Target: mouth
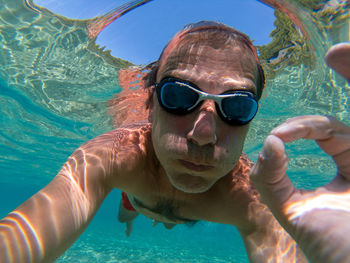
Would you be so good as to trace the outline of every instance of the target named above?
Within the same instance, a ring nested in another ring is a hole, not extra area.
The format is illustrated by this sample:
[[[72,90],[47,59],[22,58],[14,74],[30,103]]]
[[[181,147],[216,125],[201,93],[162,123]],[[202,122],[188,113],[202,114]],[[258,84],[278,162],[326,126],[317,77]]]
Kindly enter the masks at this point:
[[[202,172],[210,170],[214,168],[214,166],[208,165],[198,164],[181,159],[179,159],[180,164],[186,168],[190,170],[198,172]]]

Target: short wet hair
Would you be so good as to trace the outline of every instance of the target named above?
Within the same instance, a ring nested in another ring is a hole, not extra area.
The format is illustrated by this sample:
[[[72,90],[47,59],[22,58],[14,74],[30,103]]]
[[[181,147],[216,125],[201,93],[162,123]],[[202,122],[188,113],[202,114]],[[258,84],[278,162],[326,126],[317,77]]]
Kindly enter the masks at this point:
[[[233,28],[221,23],[212,21],[200,21],[200,22],[188,24],[173,37],[167,44],[164,48],[158,60],[146,66],[144,69],[148,71],[144,78],[144,82],[145,86],[149,93],[149,97],[146,103],[148,108],[151,105],[156,83],[156,79],[160,63],[165,53],[171,44],[173,44],[176,39],[178,44],[184,40],[185,36],[190,34],[201,33],[206,33],[209,37],[212,35],[219,34],[226,40],[232,40],[236,41],[249,49],[252,53],[255,59],[257,66],[258,77],[257,82],[257,95],[258,99],[260,99],[265,86],[265,78],[264,71],[262,67],[258,58],[256,50],[254,46],[248,36],[241,32]],[[212,43],[210,44],[215,44],[216,38],[212,37]],[[189,41],[193,43],[193,39]]]

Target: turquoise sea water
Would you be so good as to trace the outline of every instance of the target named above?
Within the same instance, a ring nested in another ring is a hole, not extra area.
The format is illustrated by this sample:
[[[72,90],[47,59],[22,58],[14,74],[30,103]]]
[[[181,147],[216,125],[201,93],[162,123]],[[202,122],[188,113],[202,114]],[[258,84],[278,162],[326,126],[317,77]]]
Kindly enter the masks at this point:
[[[61,17],[47,10],[35,7],[31,1],[13,0],[0,0],[0,193],[0,217],[5,215],[44,186],[53,178],[72,151],[84,142],[100,134],[113,129],[111,116],[107,114],[108,108],[107,101],[120,91],[116,74],[123,66],[107,53],[95,45],[93,39],[89,38],[86,27],[92,20],[79,21]],[[349,24],[345,18],[331,17],[334,13],[344,16],[344,12],[337,13],[337,9],[348,10],[345,1],[324,1],[323,8],[329,10],[329,23],[319,21],[320,10],[301,8],[298,1],[289,1],[295,8],[308,38],[302,40],[275,66],[268,65],[274,76],[267,80],[265,94],[258,115],[252,124],[244,150],[255,161],[264,139],[272,128],[291,116],[309,114],[331,114],[350,125],[349,105],[348,101],[350,90],[348,84],[333,72],[327,69],[323,61],[324,54],[331,45],[340,41],[349,41]],[[202,222],[192,227],[178,226],[169,231],[160,225],[152,227],[152,221],[141,216],[137,218],[130,239],[124,236],[124,226],[117,222],[117,209],[120,199],[120,192],[116,189],[106,200],[91,224],[81,237],[57,262],[248,262],[242,242],[235,227]],[[301,141],[287,146],[290,159],[289,174],[296,185],[309,189],[322,185],[331,179],[335,171],[332,161],[319,150],[314,142]],[[308,61],[299,57],[293,60],[293,55],[306,44],[312,46],[308,52],[313,56],[313,67],[308,66]]]

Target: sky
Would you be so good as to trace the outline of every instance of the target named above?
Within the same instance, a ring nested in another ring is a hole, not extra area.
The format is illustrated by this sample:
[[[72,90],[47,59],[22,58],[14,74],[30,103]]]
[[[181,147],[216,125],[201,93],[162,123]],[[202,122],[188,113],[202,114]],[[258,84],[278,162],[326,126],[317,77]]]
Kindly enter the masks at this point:
[[[269,35],[274,28],[273,22],[274,20],[273,9],[256,0],[154,0],[130,12],[119,18],[102,31],[97,39],[97,44],[110,49],[113,56],[122,58],[130,61],[135,64],[147,64],[157,59],[161,51],[171,37],[186,24],[203,20],[213,20],[221,22],[233,27],[249,35],[255,45],[267,44],[270,40]],[[45,7],[58,14],[75,19],[87,19],[102,15],[114,8],[117,7],[128,1],[122,0],[34,0],[35,4]]]

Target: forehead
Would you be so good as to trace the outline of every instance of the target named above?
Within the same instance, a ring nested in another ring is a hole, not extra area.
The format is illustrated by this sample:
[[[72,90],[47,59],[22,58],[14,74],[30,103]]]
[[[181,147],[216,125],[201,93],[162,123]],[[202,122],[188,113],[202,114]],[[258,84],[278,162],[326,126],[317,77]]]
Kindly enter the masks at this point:
[[[184,41],[182,42],[175,39],[171,42],[164,52],[160,62],[157,77],[157,82],[166,77],[171,76],[187,80],[197,84],[207,82],[212,82],[216,84],[221,83],[229,83],[229,86],[244,86],[256,92],[256,82],[258,73],[255,58],[251,50],[241,42],[236,40],[229,40],[221,41],[209,40]]]

